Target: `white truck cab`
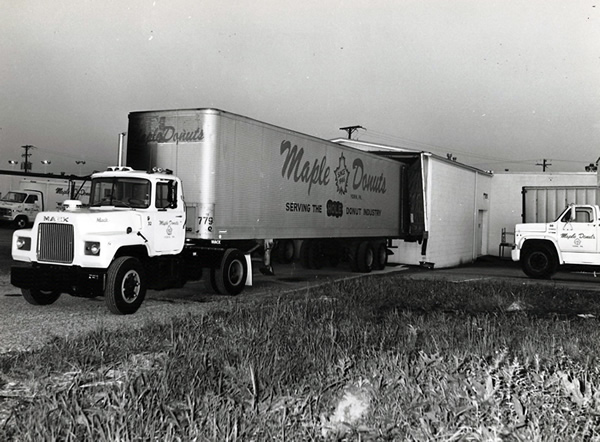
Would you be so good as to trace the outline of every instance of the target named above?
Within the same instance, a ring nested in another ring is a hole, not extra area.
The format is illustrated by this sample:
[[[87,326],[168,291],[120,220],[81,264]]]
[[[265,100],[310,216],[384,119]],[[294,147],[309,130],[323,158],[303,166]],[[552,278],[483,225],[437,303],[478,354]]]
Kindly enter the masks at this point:
[[[22,289],[23,296],[32,304],[50,304],[63,292],[86,297],[104,294],[109,309],[115,313],[127,314],[135,312],[143,301],[148,281],[160,277],[161,265],[157,258],[178,256],[184,247],[185,237],[185,207],[180,180],[167,172],[157,169],[149,172],[135,171],[126,167],[113,167],[106,171],[92,175],[91,193],[88,207],[83,207],[79,201],[65,200],[63,210],[44,212],[37,216],[32,228],[14,231],[12,243],[13,260],[29,263],[27,267],[13,267],[11,283]],[[168,261],[170,267],[178,264]]]
[[[599,240],[600,222],[600,208],[595,205],[578,205],[572,204],[567,207],[553,223],[531,223],[517,224],[515,228],[515,244],[512,249],[511,256],[513,261],[520,261],[524,272],[532,278],[549,278],[557,271],[559,266],[566,264],[599,266],[600,262],[600,244]]]
[[[33,221],[38,213],[43,210],[43,194],[40,190],[24,189],[25,190],[11,191],[7,192],[0,200],[0,220],[13,223],[19,228],[24,228],[29,223]]]

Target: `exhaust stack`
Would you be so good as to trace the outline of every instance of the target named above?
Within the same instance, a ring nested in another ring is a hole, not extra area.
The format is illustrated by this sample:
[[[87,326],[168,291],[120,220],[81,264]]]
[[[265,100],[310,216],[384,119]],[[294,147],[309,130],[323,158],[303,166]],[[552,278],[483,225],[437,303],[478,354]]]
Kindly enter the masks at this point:
[[[118,157],[118,166],[121,167],[125,164],[123,164],[124,146],[124,141],[126,133],[127,132],[123,132],[119,134],[119,138]]]

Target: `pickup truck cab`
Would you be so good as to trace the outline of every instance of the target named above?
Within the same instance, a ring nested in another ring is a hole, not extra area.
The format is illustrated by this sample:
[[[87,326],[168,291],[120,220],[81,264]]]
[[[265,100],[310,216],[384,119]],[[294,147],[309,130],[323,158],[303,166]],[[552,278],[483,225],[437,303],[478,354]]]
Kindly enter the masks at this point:
[[[515,242],[511,254],[512,260],[520,262],[524,273],[533,278],[549,278],[557,271],[559,266],[566,264],[600,266],[600,244],[599,240],[600,220],[600,208],[596,205],[579,205],[571,204],[561,213],[556,220],[550,223],[531,223],[517,224],[515,228]]]
[[[10,191],[0,199],[0,220],[13,223],[18,228],[24,228],[35,219],[36,215],[43,210],[43,193],[40,191],[28,189],[17,191]]]

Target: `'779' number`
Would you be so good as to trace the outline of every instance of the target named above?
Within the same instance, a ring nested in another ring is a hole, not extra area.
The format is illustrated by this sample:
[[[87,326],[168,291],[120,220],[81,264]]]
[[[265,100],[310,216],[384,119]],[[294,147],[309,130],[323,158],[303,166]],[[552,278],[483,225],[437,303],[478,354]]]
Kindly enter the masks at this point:
[[[209,227],[207,227],[208,232],[212,232],[213,217],[206,216],[204,217],[199,217],[199,224],[200,226],[204,225]]]

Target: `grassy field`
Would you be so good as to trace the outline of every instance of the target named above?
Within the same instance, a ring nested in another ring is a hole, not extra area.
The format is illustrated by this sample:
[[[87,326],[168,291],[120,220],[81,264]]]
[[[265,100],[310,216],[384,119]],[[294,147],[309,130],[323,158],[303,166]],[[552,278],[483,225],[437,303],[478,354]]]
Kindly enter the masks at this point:
[[[289,295],[273,295],[254,300],[241,296],[234,309],[203,316],[190,316],[138,330],[119,333],[99,331],[74,341],[58,339],[38,352],[5,355],[1,358],[0,441],[137,441],[154,440],[167,441],[426,440],[600,440],[600,333],[597,326],[600,307],[596,294],[525,285],[412,281],[399,276],[374,276]]]

